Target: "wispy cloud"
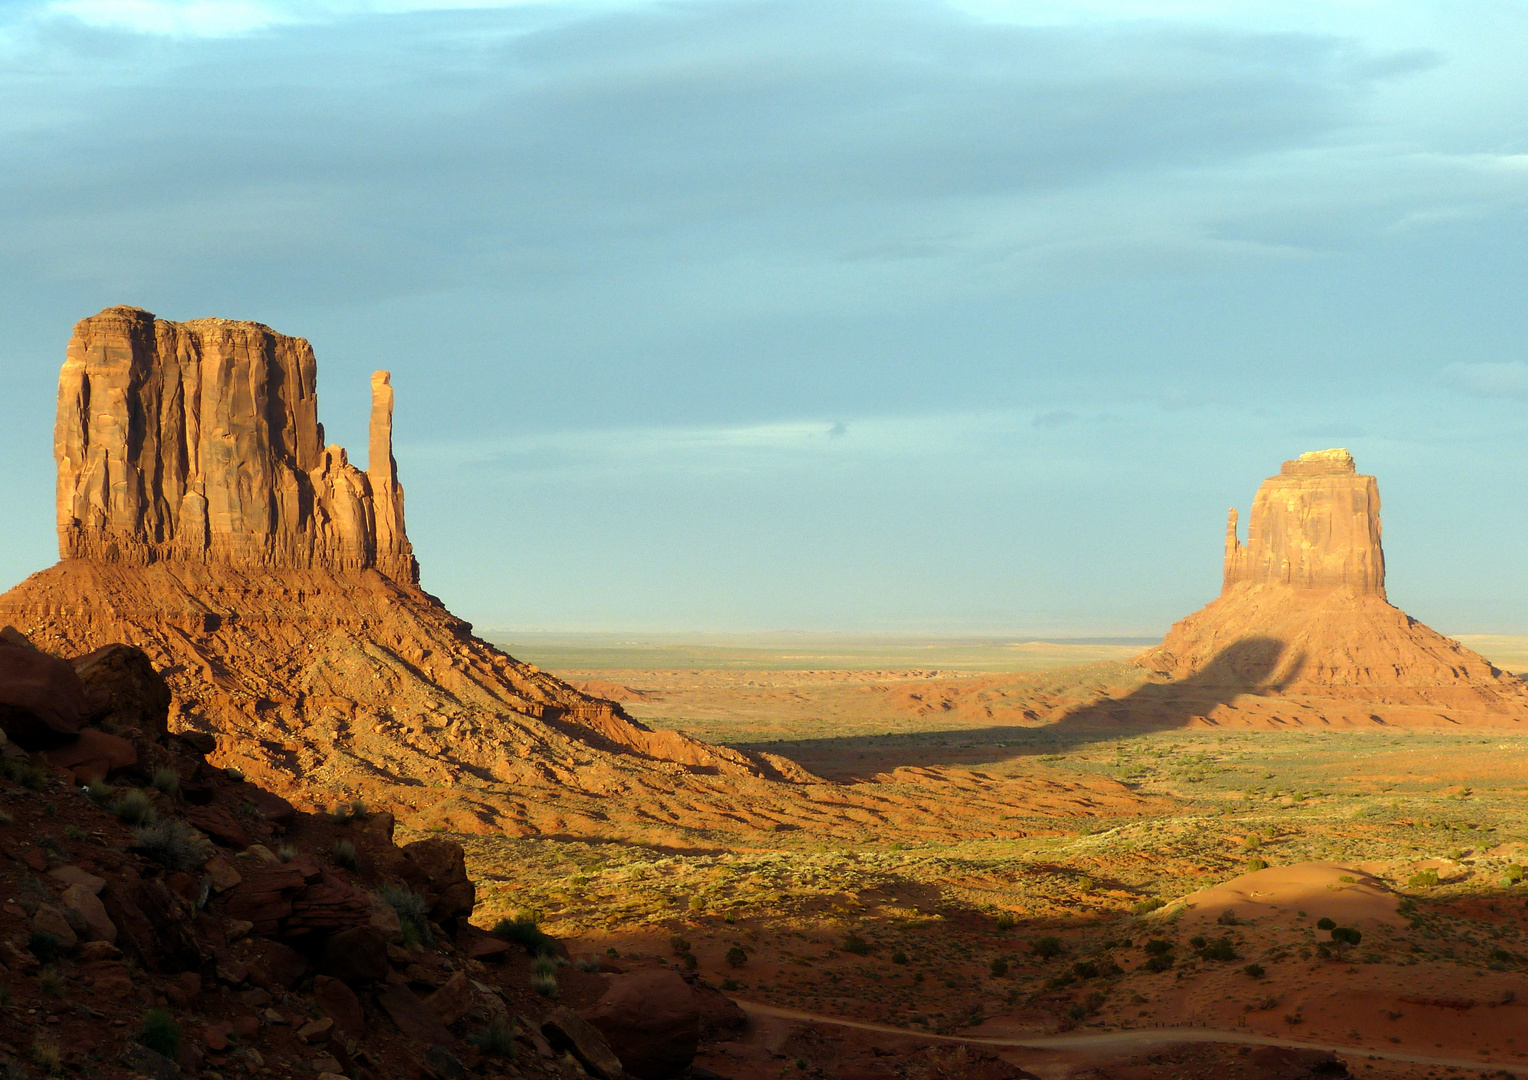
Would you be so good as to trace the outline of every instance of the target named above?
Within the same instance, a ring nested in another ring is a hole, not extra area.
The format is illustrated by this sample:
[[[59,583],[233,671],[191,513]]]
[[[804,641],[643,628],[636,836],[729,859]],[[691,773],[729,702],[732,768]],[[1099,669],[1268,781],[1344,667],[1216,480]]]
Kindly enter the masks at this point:
[[[1443,376],[1449,383],[1471,395],[1488,398],[1528,399],[1528,362],[1513,362],[1457,363],[1443,368]]]

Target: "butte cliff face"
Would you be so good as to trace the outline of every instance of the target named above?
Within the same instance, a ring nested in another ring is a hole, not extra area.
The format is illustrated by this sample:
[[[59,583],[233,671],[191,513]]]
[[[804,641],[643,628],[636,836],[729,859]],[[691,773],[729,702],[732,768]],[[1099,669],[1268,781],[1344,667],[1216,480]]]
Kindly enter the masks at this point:
[[[349,463],[344,448],[325,444],[317,413],[316,362],[308,341],[275,333],[261,324],[210,319],[175,324],[131,307],[115,307],[76,324],[61,372],[55,433],[60,558],[138,565],[169,561],[249,568],[376,570],[403,584],[417,584],[418,569],[404,529],[403,496],[391,450],[392,392],[388,372],[374,374],[370,458],[365,473]]]
[[[1189,687],[1227,700],[1237,692],[1268,696],[1332,695],[1367,706],[1433,707],[1528,717],[1528,687],[1482,657],[1409,617],[1386,600],[1378,487],[1375,477],[1359,474],[1348,451],[1337,449],[1302,454],[1261,485],[1252,504],[1246,545],[1237,537],[1237,512],[1232,509],[1227,532],[1222,593],[1214,602],[1173,626],[1163,643],[1139,657],[1138,664]]]

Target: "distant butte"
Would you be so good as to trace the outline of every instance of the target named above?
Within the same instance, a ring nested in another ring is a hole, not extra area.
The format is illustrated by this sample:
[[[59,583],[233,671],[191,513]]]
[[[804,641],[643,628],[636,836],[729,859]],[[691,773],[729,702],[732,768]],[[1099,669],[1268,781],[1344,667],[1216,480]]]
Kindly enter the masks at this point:
[[[1358,473],[1347,449],[1333,449],[1302,454],[1261,485],[1252,504],[1245,545],[1237,537],[1238,514],[1232,508],[1227,531],[1222,593],[1214,602],[1173,626],[1163,643],[1142,655],[1136,662],[1162,676],[1204,687],[1228,687],[1295,697],[1316,694],[1382,707],[1433,707],[1528,717],[1528,686],[1472,651],[1409,617],[1386,600],[1378,486],[1374,477]]]

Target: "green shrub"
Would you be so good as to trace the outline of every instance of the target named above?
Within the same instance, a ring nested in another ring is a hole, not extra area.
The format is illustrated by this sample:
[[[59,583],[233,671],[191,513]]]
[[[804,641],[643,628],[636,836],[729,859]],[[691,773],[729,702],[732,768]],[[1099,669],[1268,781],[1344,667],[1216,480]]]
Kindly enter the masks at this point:
[[[680,957],[680,961],[687,970],[693,971],[697,969],[699,965],[698,958],[692,953],[687,953]]]
[[[996,928],[1000,931],[1006,932],[1014,929],[1017,924],[1017,919],[1015,915],[1010,912],[1003,912],[996,918]]]
[[[691,944],[682,934],[675,934],[671,936],[669,943],[671,950],[675,956],[681,956],[691,950]]]
[[[1149,956],[1144,965],[1146,970],[1157,973],[1167,970],[1173,966],[1174,960],[1170,953],[1166,953]]]
[[[1523,866],[1513,863],[1506,867],[1503,883],[1510,886],[1520,883],[1524,877],[1524,870]]]
[[[154,771],[151,782],[153,787],[168,797],[172,797],[178,792],[180,784],[180,777],[174,769],[163,765]]]
[[[1334,920],[1328,917],[1323,917],[1317,921],[1317,929],[1329,931],[1335,928],[1337,925]]]
[[[555,974],[546,974],[538,973],[532,977],[531,986],[539,994],[553,1000],[559,996],[559,989]]]
[[[1009,970],[1009,965],[1007,959],[998,957],[991,960],[989,967],[989,972],[992,978],[998,978],[1006,976]]]
[[[1094,978],[1098,976],[1099,972],[1097,965],[1092,961],[1085,960],[1075,963],[1072,967],[1072,973],[1078,980],[1085,980]]]
[[[468,1043],[476,1047],[485,1055],[513,1060],[518,1051],[516,1040],[521,1033],[517,1025],[502,1018],[495,1018],[480,1032],[467,1038]]]
[[[1429,868],[1414,873],[1408,880],[1408,887],[1415,889],[1422,888],[1433,888],[1438,886],[1440,882],[1436,869]]]
[[[130,826],[143,825],[153,821],[156,816],[154,804],[147,794],[141,790],[133,789],[124,794],[114,805],[113,810],[119,821]]]
[[[906,953],[900,949],[893,952],[890,959],[893,964],[904,965],[908,963],[908,957]]]
[[[347,839],[340,839],[335,842],[332,851],[332,855],[337,865],[353,871],[358,867],[358,858],[357,851],[353,842]]]
[[[1249,871],[1259,871],[1267,869],[1269,865],[1267,861],[1261,858],[1254,858],[1247,861],[1246,866]]]
[[[502,939],[521,945],[529,953],[536,956],[557,954],[558,948],[556,940],[539,930],[534,913],[521,912],[511,919],[503,919],[493,928],[492,933]]]
[[[404,886],[388,884],[378,890],[378,896],[394,910],[398,917],[406,945],[422,944],[427,945],[433,944],[433,934],[429,920],[429,906],[423,897]]]
[[[1032,954],[1042,959],[1051,959],[1060,955],[1063,951],[1063,945],[1059,938],[1052,936],[1042,936],[1031,943]]]
[[[181,1028],[168,1011],[161,1009],[151,1009],[145,1015],[143,1025],[136,1037],[139,1043],[173,1061],[177,1060],[179,1056],[181,1036]]]
[[[297,856],[298,852],[296,848],[291,845],[286,843],[282,843],[276,849],[275,854],[278,860],[282,863],[288,863]]]
[[[595,973],[601,971],[601,959],[596,955],[593,955],[580,959],[576,963],[576,967],[581,971],[588,973]]]
[[[1252,963],[1243,968],[1244,973],[1250,977],[1256,979],[1262,978],[1266,971],[1260,964]]]
[[[77,842],[88,840],[89,834],[75,825],[70,824],[65,826],[64,833],[66,839]]]
[[[363,820],[367,812],[365,804],[360,801],[354,801],[348,806],[337,805],[328,813],[332,822],[338,825],[346,825],[354,821]]]
[[[721,986],[722,990],[728,992],[734,992],[740,989],[740,985],[734,978],[728,977],[723,979]]]
[[[1143,946],[1146,953],[1150,956],[1156,956],[1165,955],[1171,953],[1174,947],[1172,942],[1159,938],[1155,938],[1147,941]]]
[[[869,954],[872,948],[870,943],[856,933],[851,932],[844,938],[843,950],[854,955],[864,956]]]
[[[1356,946],[1361,942],[1362,936],[1361,932],[1355,928],[1338,926],[1330,930],[1330,935],[1333,941],[1339,944],[1350,946]]]
[[[1136,915],[1143,915],[1161,908],[1165,906],[1165,901],[1159,898],[1146,898],[1135,904],[1133,910]]]
[[[725,961],[730,967],[739,968],[746,964],[748,958],[746,950],[739,946],[735,945],[728,949],[724,957]],[[902,962],[905,962],[905,955]]]
[[[1225,936],[1217,939],[1213,939],[1198,947],[1198,954],[1201,959],[1227,962],[1238,958],[1230,939]]]
[[[133,848],[171,870],[187,872],[203,866],[213,855],[213,846],[202,834],[179,819],[169,818],[133,829]]]
[[[688,904],[688,908],[690,912],[697,914],[704,912],[706,905],[706,901],[700,896],[694,895],[689,898]]]

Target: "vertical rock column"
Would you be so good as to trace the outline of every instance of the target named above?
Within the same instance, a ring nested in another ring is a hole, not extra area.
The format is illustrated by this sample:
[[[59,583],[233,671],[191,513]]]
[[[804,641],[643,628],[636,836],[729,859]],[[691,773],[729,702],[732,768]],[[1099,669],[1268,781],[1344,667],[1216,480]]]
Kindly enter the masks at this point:
[[[375,525],[375,556],[377,568],[392,579],[407,584],[418,584],[418,565],[406,535],[404,519],[404,492],[398,480],[396,461],[392,451],[392,425],[394,394],[388,371],[377,371],[371,376],[372,406],[369,433],[369,457],[367,473],[372,495]]]

